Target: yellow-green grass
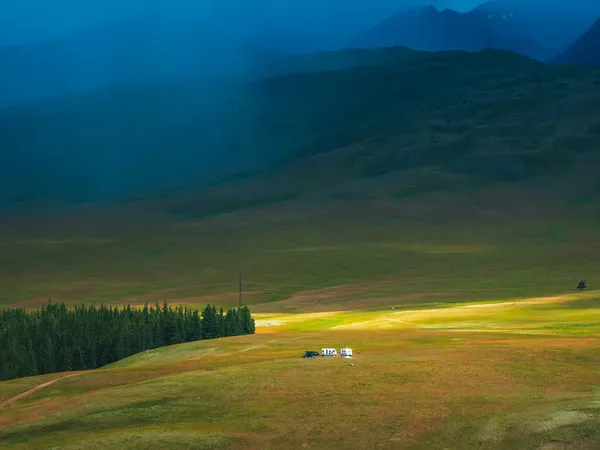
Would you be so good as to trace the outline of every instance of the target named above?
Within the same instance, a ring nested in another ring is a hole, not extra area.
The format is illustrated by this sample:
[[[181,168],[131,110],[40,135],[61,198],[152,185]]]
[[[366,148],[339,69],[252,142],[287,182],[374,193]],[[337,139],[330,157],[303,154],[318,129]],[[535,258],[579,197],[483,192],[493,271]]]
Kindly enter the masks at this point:
[[[597,373],[600,362],[600,305],[597,292],[538,298],[516,299],[506,302],[446,305],[416,310],[343,311],[323,313],[275,313],[258,315],[258,334],[185,344],[143,352],[109,367],[59,381],[0,410],[0,445],[10,448],[106,448],[107,444],[123,448],[497,448],[574,448],[593,449],[600,445],[600,384]],[[324,348],[349,346],[362,353],[351,360],[336,358],[300,359],[302,352]],[[45,376],[24,380],[23,389],[46,380]]]
[[[250,305],[258,323],[257,335],[198,342],[148,351],[99,370],[66,378],[0,409],[0,448],[263,448],[315,448],[597,448],[600,444],[600,401],[598,371],[600,360],[600,295],[595,274],[600,273],[598,219],[594,214],[534,213],[527,216],[503,215],[407,215],[408,203],[344,202],[326,206],[286,205],[190,222],[131,221],[129,228],[74,218],[53,218],[35,229],[23,227],[24,222],[2,223],[0,305],[36,308],[51,298],[72,305],[82,302],[138,305],[162,300],[201,307],[209,302],[228,307],[237,304],[237,273],[244,271],[245,303]],[[346,345],[361,351],[360,358],[302,360],[302,352]],[[0,398],[10,398],[60,375],[53,375],[0,383]],[[591,292],[577,293],[575,287],[579,279],[587,279]],[[419,200],[445,203],[444,197]],[[474,200],[473,210],[487,208]]]
[[[379,330],[364,332],[306,332],[300,340],[293,334],[273,336],[267,335],[230,339],[235,343],[218,343],[223,353],[186,360],[98,371],[58,382],[49,388],[0,411],[0,443],[9,448],[106,448],[107,443],[122,448],[303,448],[455,448],[538,448],[550,444],[594,449],[599,443],[600,399],[597,376],[600,340],[503,335],[433,333]],[[303,349],[329,345],[343,345],[350,341],[363,351],[355,360],[331,359],[304,360],[297,357]]]
[[[413,308],[432,304],[540,296],[572,291],[580,278],[586,278],[593,288],[593,275],[599,272],[597,221],[592,215],[530,218],[509,217],[505,218],[420,220],[403,216],[405,206],[393,202],[380,205],[341,202],[326,213],[305,208],[295,216],[293,205],[193,222],[151,221],[138,224],[134,230],[126,231],[65,221],[61,226],[21,230],[18,224],[4,230],[0,244],[0,306],[35,308],[51,299],[73,305],[83,302],[137,305],[164,301],[200,306],[209,302],[228,307],[237,304],[237,280],[239,270],[244,273],[245,301],[257,312],[294,312],[344,310],[374,310],[394,305]]]

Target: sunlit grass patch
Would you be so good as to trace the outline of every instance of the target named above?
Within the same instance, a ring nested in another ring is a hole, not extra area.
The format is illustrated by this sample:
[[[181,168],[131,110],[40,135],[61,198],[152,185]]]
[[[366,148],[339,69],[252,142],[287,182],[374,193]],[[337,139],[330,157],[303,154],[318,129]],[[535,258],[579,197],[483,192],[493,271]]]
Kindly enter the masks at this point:
[[[145,351],[139,354],[130,357],[109,365],[107,368],[132,367],[139,365],[174,362],[180,361],[192,358],[210,355],[220,351],[218,346],[208,346],[202,341],[191,343],[195,345],[188,345],[182,344],[166,348],[164,347]]]

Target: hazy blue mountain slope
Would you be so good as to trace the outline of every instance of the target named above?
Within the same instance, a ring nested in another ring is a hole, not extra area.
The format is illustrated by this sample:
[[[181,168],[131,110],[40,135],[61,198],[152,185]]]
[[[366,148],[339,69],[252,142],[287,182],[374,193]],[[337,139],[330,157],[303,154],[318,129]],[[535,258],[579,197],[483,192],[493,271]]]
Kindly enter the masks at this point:
[[[600,156],[600,116],[596,106],[600,99],[600,71],[581,67],[547,66],[509,52],[486,51],[476,54],[455,52],[414,55],[424,56],[398,65],[358,68],[339,72],[293,75],[255,83],[245,94],[262,99],[259,103],[247,102],[242,114],[250,116],[260,114],[261,118],[247,136],[241,135],[246,151],[256,154],[266,150],[279,158],[262,170],[227,178],[222,182],[204,189],[186,189],[164,201],[168,212],[182,216],[213,214],[301,197],[325,196],[346,199],[400,198],[430,191],[454,192],[473,189],[492,183],[510,187],[527,198],[529,187],[537,183],[552,187],[552,194],[539,193],[550,205],[556,196],[568,196],[572,201],[585,202],[598,196],[598,177],[593,168]],[[588,169],[573,176],[567,174],[579,163]]]
[[[234,0],[205,1],[175,0],[171,2],[131,0],[122,2],[108,1],[106,5],[90,4],[87,9],[77,5],[61,10],[64,0],[58,0],[55,8],[39,8],[47,14],[43,25],[33,8],[27,22],[24,8],[20,15],[22,32],[18,32],[27,43],[0,48],[0,106],[41,99],[128,83],[156,82],[188,77],[211,79],[246,80],[258,70],[264,53],[305,53],[342,48],[346,39],[390,14],[397,5],[397,1],[385,0],[373,4],[364,0],[350,2],[335,0],[327,2],[296,0],[283,2],[272,0],[245,2]],[[54,29],[54,38],[42,40],[44,29]],[[74,27],[78,14],[83,19]],[[10,15],[11,8],[0,11]],[[0,16],[0,29],[4,22]]]
[[[185,77],[201,77],[206,79],[242,77],[253,69],[252,65],[259,52],[244,46],[241,41],[225,37],[220,31],[205,27],[193,22],[168,25],[150,22],[125,22],[57,39],[0,50],[0,106],[127,83],[154,82]]]
[[[538,59],[545,59],[549,56],[547,51],[523,30],[517,27],[509,20],[493,20],[484,14],[476,12],[460,13],[450,10],[439,11],[431,6],[400,11],[381,23],[358,35],[348,42],[349,47],[370,48],[394,45],[403,45],[413,49],[426,51],[457,50],[477,51],[490,48],[509,50]]]
[[[482,13],[494,20],[504,20],[508,18],[517,27],[524,30],[544,47],[555,51],[555,55],[562,51],[588,29],[600,15],[600,3],[596,0],[579,0],[575,1],[553,0],[491,0],[477,7],[474,11]]]
[[[600,66],[600,20],[599,18],[592,27],[570,46],[567,50],[556,57],[552,62],[559,63],[579,64],[591,66]]]
[[[250,133],[267,120],[259,110],[247,115],[243,112],[249,102],[256,106],[263,104],[259,94],[241,95],[238,87],[230,83],[209,83],[199,77],[169,82],[134,84],[62,96],[56,99],[0,109],[0,170],[3,199],[37,198],[41,195],[87,199],[105,198],[156,185],[185,183],[198,177],[204,180],[212,174],[220,174],[247,165],[261,164],[273,158],[264,145],[271,130],[265,130],[265,137]],[[413,51],[402,48],[371,51],[346,51],[297,56],[267,55],[260,60],[260,74],[273,76],[295,72],[343,69],[360,65],[397,63],[415,56]],[[264,146],[255,153],[244,151],[258,138]],[[251,134],[252,142],[239,137]]]
[[[224,40],[217,31],[199,30],[191,23],[177,27],[162,28],[157,31],[150,23],[127,24],[36,44],[0,50],[0,107],[15,104],[99,89],[123,84],[154,83],[185,78],[191,78],[205,83],[226,82],[237,84],[263,77],[278,75],[299,71],[347,68],[357,64],[384,63],[391,57],[389,52],[370,53],[350,51],[331,53],[324,52],[302,55],[288,55],[262,51],[233,39]]]
[[[230,172],[268,169],[275,175],[286,165],[313,158],[301,176],[311,185],[328,185],[341,179],[366,178],[419,167],[439,167],[447,173],[470,174],[492,180],[515,180],[559,172],[570,166],[580,153],[597,149],[600,144],[600,118],[597,107],[600,96],[600,72],[582,67],[548,66],[510,52],[488,50],[478,53],[452,52],[433,53],[413,52],[401,49],[374,50],[371,61],[390,54],[388,63],[333,71],[294,74],[257,81],[238,89],[187,82],[129,86],[9,109],[0,112],[0,141],[4,146],[0,161],[3,201],[50,198],[60,201],[117,198],[134,192],[200,185]],[[268,188],[269,196],[296,195],[299,191],[283,177],[281,188],[293,190],[286,194],[273,185]],[[344,62],[351,52],[329,56]],[[316,60],[328,60],[320,53]],[[371,55],[368,50],[356,54]]]

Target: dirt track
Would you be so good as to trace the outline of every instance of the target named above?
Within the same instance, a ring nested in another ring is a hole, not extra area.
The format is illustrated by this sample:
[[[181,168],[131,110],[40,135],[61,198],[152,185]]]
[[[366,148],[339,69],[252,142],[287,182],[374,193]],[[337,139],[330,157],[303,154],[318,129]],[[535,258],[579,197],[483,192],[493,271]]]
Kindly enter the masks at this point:
[[[0,409],[11,404],[36,392],[57,382],[61,380],[75,376],[84,372],[75,372],[55,379],[45,383],[36,386],[24,392],[6,400],[0,403]]]

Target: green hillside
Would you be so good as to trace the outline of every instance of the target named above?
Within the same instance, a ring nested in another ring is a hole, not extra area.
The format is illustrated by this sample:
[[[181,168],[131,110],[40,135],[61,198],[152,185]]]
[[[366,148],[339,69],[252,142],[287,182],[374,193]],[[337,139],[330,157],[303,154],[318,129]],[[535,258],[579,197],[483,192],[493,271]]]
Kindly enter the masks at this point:
[[[600,126],[596,111],[600,73],[592,69],[544,65],[512,53],[499,51],[424,53],[395,48],[273,58],[265,63],[264,74],[296,73],[257,81],[241,87],[197,85],[193,80],[170,84],[127,87],[78,95],[40,104],[26,105],[0,112],[0,137],[6,149],[3,153],[4,202],[40,198],[80,200],[109,199],[153,189],[167,189],[204,183],[224,174],[276,164],[275,173],[282,173],[279,165],[303,157],[328,154],[320,163],[327,184],[343,178],[369,177],[417,167],[438,166],[446,173],[474,175],[496,180],[512,180],[555,173],[571,165],[579,154],[595,149],[600,138]],[[274,201],[298,195],[297,188],[291,192],[274,194]]]
[[[600,95],[600,73],[591,69],[543,65],[509,52],[487,51],[479,53],[411,53],[404,49],[390,49],[390,64],[327,72],[296,74],[257,82],[229,95],[236,108],[220,110],[247,119],[247,128],[232,122],[220,145],[231,145],[231,152],[220,153],[226,159],[251,155],[254,162],[272,160],[266,167],[229,176],[206,187],[200,181],[172,191],[157,187],[110,206],[29,208],[29,212],[8,214],[3,222],[2,264],[6,278],[0,279],[0,300],[4,305],[36,304],[49,300],[115,302],[154,300],[156,296],[196,303],[206,296],[235,292],[238,270],[247,273],[252,303],[283,299],[294,291],[382,280],[402,274],[418,258],[426,258],[409,273],[425,279],[448,266],[450,254],[462,261],[455,264],[474,276],[488,256],[483,252],[431,252],[411,247],[412,241],[426,248],[471,246],[464,242],[462,227],[481,222],[481,227],[469,232],[476,244],[528,260],[555,286],[546,289],[540,281],[535,295],[569,287],[589,263],[596,267],[587,243],[598,219],[599,178],[595,168],[599,161],[600,117],[595,106]],[[172,103],[187,98],[187,86],[152,97],[146,89],[128,89],[106,100],[105,109],[91,109],[109,118],[115,100],[122,114],[146,124],[162,107],[134,115],[144,104],[133,101],[147,96]],[[35,119],[50,131],[71,116],[89,124],[81,109],[99,103],[102,97],[60,104],[66,115],[56,113],[57,103],[44,106],[48,120]],[[151,167],[181,178],[188,168],[183,149],[173,141],[177,151],[155,155]],[[564,269],[545,254],[550,251],[558,260],[576,247],[583,260]],[[188,102],[188,124],[198,117],[193,113],[200,103]],[[112,121],[128,132],[138,133],[119,116]],[[202,99],[222,106],[220,94]],[[119,142],[119,135],[108,129],[104,136]],[[122,169],[130,179],[140,172]],[[140,128],[150,132],[162,122]],[[518,289],[530,289],[524,277]],[[561,238],[549,249],[547,239]],[[111,122],[100,120],[97,127],[110,126]],[[184,126],[173,115],[171,124]],[[80,135],[67,134],[65,142]],[[181,133],[179,139],[195,136]]]
[[[193,79],[120,86],[64,96],[58,98],[0,109],[0,140],[3,150],[0,156],[0,206],[43,200],[55,202],[107,200],[157,185],[169,187],[183,185],[198,179],[205,181],[241,167],[259,166],[272,159],[273,155],[266,152],[253,152],[238,135],[258,132],[260,118],[241,114],[246,104],[260,106],[262,100],[252,95],[252,88],[243,95],[239,92],[244,81],[292,73],[336,70],[365,65],[381,65],[410,58],[413,52],[404,48],[391,48],[374,51],[345,51],[294,56],[265,55],[234,82],[228,79],[219,83]]]
[[[200,179],[169,188],[160,184],[104,205],[35,204],[5,213],[0,224],[0,307],[38,308],[48,301],[140,306],[166,300],[172,305],[232,307],[238,304],[238,272],[243,273],[243,300],[256,319],[256,335],[195,342],[146,351],[98,370],[0,382],[0,448],[43,448],[239,448],[594,449],[600,445],[599,381],[600,329],[598,230],[600,223],[600,111],[600,73],[592,69],[543,65],[510,53],[490,51],[478,53],[409,54],[389,64],[317,73],[300,73],[258,81],[228,95],[233,104],[219,103],[224,116],[245,118],[219,130],[231,152],[224,155],[256,164],[208,183]],[[353,347],[356,358],[299,358],[306,350]],[[77,104],[53,125],[80,116],[90,105]],[[182,161],[175,151],[162,156],[174,167]],[[577,292],[577,283],[585,278],[590,290]]]
[[[488,51],[474,54],[452,52],[435,54],[417,53],[401,63],[323,73],[291,75],[256,83],[246,88],[241,116],[255,119],[253,125],[237,135],[237,151],[277,159],[265,168],[228,178],[207,189],[184,193],[168,207],[168,212],[180,217],[196,217],[315,195],[327,195],[348,200],[382,197],[399,199],[429,192],[476,188],[506,182],[521,186],[540,185],[540,179],[556,177],[567,181],[563,193],[578,201],[588,201],[597,194],[598,178],[591,170],[578,170],[596,160],[600,146],[600,118],[595,107],[600,95],[600,72],[591,69],[544,65],[508,52]],[[546,181],[549,189],[555,189],[557,183]]]
[[[262,100],[244,115],[251,117],[263,116],[258,133],[273,147],[277,147],[292,155],[312,155],[351,146],[365,175],[375,175],[400,169],[440,163],[453,171],[475,173],[498,178],[514,178],[545,173],[567,165],[574,153],[592,150],[598,145],[598,117],[593,106],[597,100],[600,72],[583,69],[546,66],[509,52],[485,51],[480,53],[455,53],[419,54],[418,58],[397,64],[307,75],[293,75],[252,85],[251,92]],[[263,141],[254,139],[259,147],[263,148]]]

